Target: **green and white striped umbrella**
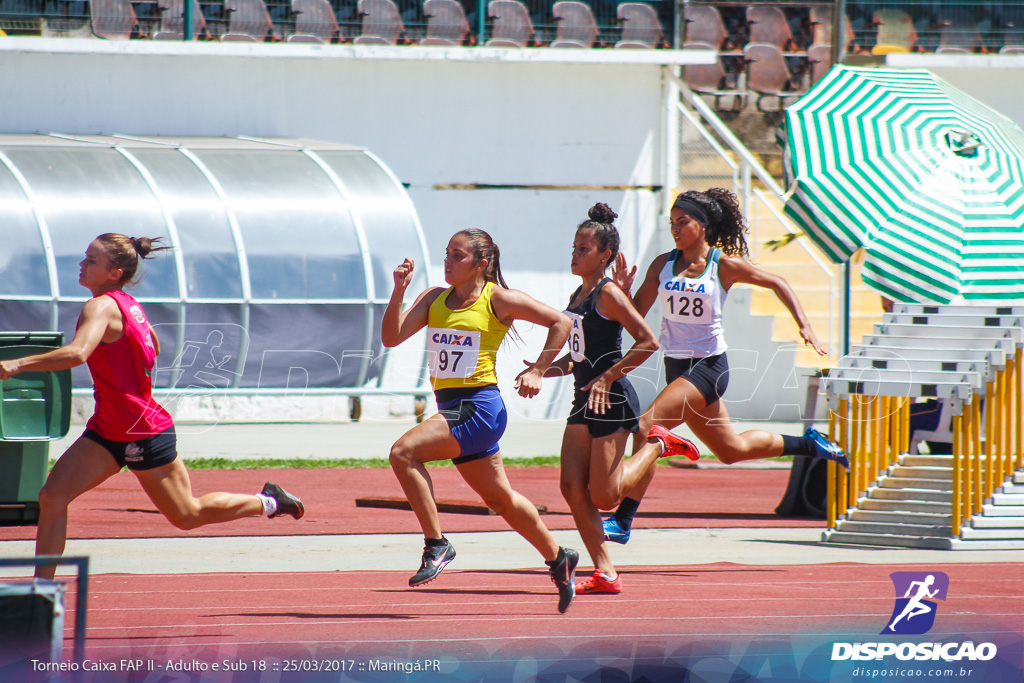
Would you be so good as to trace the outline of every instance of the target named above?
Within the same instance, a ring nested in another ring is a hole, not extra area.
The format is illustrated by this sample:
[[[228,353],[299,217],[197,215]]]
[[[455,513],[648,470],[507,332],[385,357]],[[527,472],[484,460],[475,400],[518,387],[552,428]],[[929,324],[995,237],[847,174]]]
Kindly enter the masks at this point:
[[[926,71],[835,67],[785,112],[785,165],[790,194],[785,210],[834,263],[846,261],[860,248],[865,248],[864,280],[879,292],[895,300],[939,303],[1024,300],[1024,133],[1012,121]]]

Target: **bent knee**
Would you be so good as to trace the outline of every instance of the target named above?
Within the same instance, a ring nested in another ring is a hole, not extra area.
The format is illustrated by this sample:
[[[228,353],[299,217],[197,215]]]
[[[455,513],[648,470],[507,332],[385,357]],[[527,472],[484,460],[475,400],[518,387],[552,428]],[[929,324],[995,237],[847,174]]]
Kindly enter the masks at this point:
[[[180,511],[182,512],[165,513],[166,519],[175,527],[180,530],[187,531],[203,526],[203,522],[198,512]]]
[[[73,501],[73,496],[59,487],[51,484],[48,481],[40,490],[38,496],[38,501],[40,508],[48,510],[66,508]]]
[[[619,496],[615,495],[611,492],[607,491],[591,491],[591,501],[595,507],[601,510],[610,510],[618,506],[621,501]]]
[[[401,440],[392,445],[389,455],[389,461],[392,467],[401,466],[406,466],[412,462],[413,449],[405,446]]]

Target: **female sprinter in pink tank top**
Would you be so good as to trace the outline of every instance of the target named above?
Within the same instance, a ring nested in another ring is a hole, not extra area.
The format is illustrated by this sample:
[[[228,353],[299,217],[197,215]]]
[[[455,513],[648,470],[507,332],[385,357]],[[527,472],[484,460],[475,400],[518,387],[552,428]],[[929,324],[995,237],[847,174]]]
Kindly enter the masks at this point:
[[[81,263],[79,283],[91,291],[93,297],[84,305],[73,340],[67,346],[42,354],[0,361],[0,381],[22,372],[67,370],[87,362],[94,383],[95,411],[84,432],[55,463],[39,495],[40,511],[36,543],[36,555],[59,556],[66,544],[68,506],[75,498],[94,488],[127,466],[135,475],[156,507],[176,528],[185,529],[252,516],[288,514],[297,519],[305,514],[301,501],[269,481],[258,495],[211,493],[196,499],[192,494],[188,473],[176,450],[176,439],[172,417],[151,398],[151,374],[161,345],[138,302],[122,290],[135,279],[139,260],[168,247],[156,246],[161,240],[106,233],[91,242]],[[53,578],[55,565],[37,567],[36,577]]]

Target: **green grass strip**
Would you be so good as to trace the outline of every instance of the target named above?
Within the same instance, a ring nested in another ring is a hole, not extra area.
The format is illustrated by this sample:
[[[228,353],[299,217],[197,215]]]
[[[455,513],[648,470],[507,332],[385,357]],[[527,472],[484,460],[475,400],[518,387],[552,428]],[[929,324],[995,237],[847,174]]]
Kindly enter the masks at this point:
[[[188,469],[196,471],[203,470],[243,470],[276,469],[329,469],[390,468],[389,460],[380,458],[356,459],[352,458],[338,459],[279,459],[269,458],[247,459],[215,458],[186,458],[184,461]],[[503,463],[506,468],[514,468],[548,466],[560,466],[560,456],[522,457],[504,458]],[[454,468],[450,460],[427,463],[430,468]],[[766,460],[779,461],[791,461],[793,456],[779,456]],[[657,466],[669,466],[668,460],[661,459],[657,461]],[[713,456],[703,456],[701,460],[712,461],[718,460]],[[51,460],[49,464],[50,469],[57,460]]]

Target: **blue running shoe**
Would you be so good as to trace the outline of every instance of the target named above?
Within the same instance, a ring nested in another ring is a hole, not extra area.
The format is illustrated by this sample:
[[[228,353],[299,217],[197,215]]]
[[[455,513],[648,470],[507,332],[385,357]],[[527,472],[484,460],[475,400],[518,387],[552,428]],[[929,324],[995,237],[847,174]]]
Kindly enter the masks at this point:
[[[812,427],[808,427],[805,433],[805,437],[809,438],[814,442],[815,452],[815,457],[836,462],[844,468],[849,469],[849,460],[840,447],[835,443],[831,441],[824,435]]]
[[[621,544],[626,544],[630,537],[631,532],[629,528],[623,528],[616,517],[614,515],[604,520],[603,525],[605,540]]]

